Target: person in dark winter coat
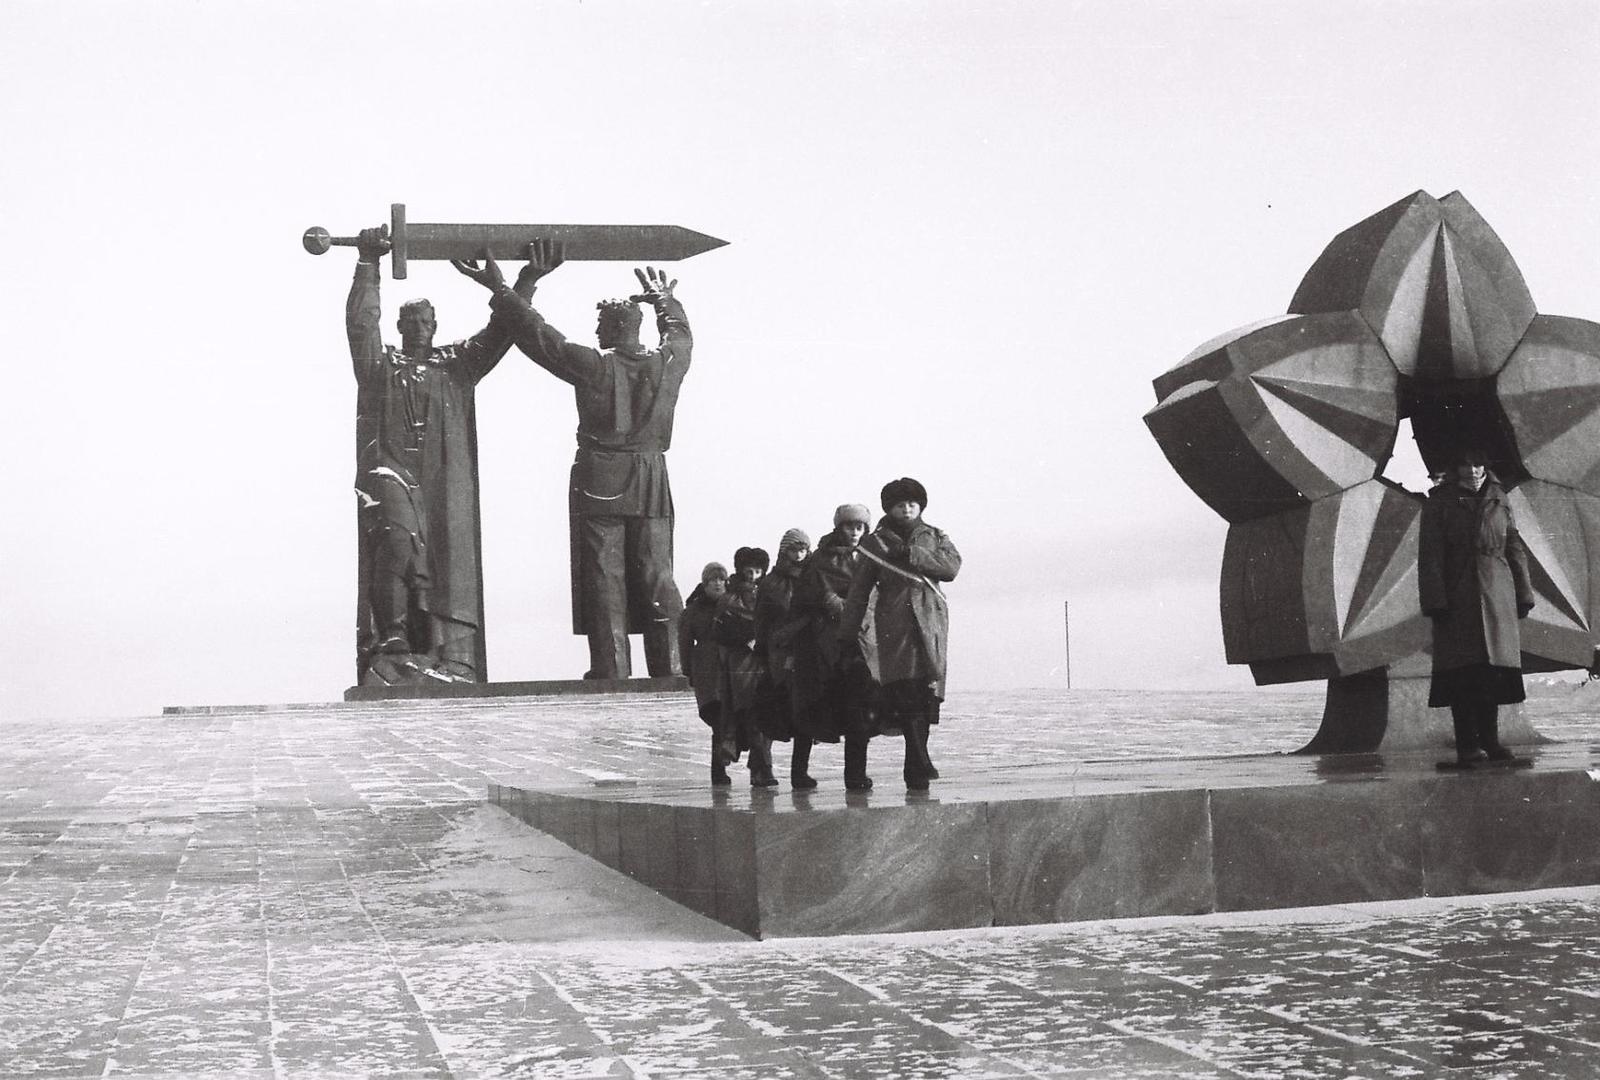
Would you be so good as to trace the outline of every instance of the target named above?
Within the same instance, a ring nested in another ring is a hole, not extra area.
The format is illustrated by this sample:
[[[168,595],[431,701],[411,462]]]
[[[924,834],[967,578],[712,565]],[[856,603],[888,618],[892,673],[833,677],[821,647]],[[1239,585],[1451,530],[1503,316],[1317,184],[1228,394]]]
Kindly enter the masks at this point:
[[[767,680],[762,693],[763,702],[758,716],[763,733],[773,741],[793,741],[791,765],[791,784],[795,790],[813,790],[818,784],[807,773],[813,738],[797,729],[792,706],[792,687],[795,664],[794,649],[802,622],[791,613],[793,595],[803,564],[810,553],[810,539],[803,530],[792,528],[785,532],[779,545],[777,563],[759,585],[755,615],[756,651],[765,660]]]
[[[1453,481],[1434,489],[1424,506],[1419,541],[1419,591],[1423,611],[1433,620],[1433,672],[1428,705],[1451,708],[1458,762],[1468,766],[1480,761],[1514,762],[1516,756],[1498,740],[1498,705],[1523,701],[1519,621],[1534,608],[1526,548],[1517,530],[1504,488],[1489,470],[1483,453],[1471,449],[1458,456]]]
[[[685,602],[685,610],[678,627],[680,655],[684,673],[695,692],[698,714],[711,730],[711,783],[718,786],[731,783],[726,770],[727,763],[738,760],[740,750],[736,733],[724,720],[721,698],[721,675],[718,646],[713,633],[713,624],[719,602],[727,592],[728,574],[722,563],[710,562],[702,571],[701,580]]]
[[[948,634],[948,609],[939,583],[954,580],[961,566],[961,556],[946,534],[921,519],[928,500],[925,488],[913,478],[902,478],[885,485],[880,496],[885,515],[874,532],[860,543],[861,561],[853,579],[839,625],[839,639],[846,644],[860,632],[870,605],[874,618],[885,727],[899,727],[905,739],[904,779],[909,790],[925,790],[936,775],[927,752],[928,728],[937,721],[938,705],[944,699]]]
[[[792,684],[795,722],[817,741],[836,742],[842,734],[845,746],[845,785],[848,790],[867,790],[873,786],[866,770],[868,742],[872,733],[871,710],[875,687],[876,643],[870,608],[856,637],[848,643],[840,641],[838,627],[856,567],[863,559],[857,547],[872,523],[869,508],[859,504],[844,504],[835,511],[832,531],[823,537],[804,566],[795,592],[792,610],[804,623],[795,648],[795,673]]]
[[[713,633],[718,643],[720,663],[720,696],[725,724],[731,726],[741,746],[749,750],[748,764],[753,787],[771,787],[778,783],[772,774],[769,743],[758,722],[766,671],[763,659],[755,650],[755,612],[759,583],[771,563],[767,552],[759,548],[741,547],[734,556],[735,574],[718,606],[713,622]]]

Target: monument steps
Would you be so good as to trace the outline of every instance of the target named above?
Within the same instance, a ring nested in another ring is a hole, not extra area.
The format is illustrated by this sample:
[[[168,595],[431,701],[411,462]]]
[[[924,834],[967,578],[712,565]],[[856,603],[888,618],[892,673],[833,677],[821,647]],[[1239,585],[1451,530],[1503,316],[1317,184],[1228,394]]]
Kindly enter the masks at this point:
[[[1526,750],[1533,768],[1442,773],[1433,767],[1438,753],[1291,755],[1086,762],[1078,766],[994,769],[935,783],[932,795],[908,794],[882,766],[872,792],[846,792],[835,776],[814,792],[609,781],[557,790],[509,780],[489,785],[489,800],[516,817],[696,911],[758,938],[969,928],[1266,909],[1600,884],[1600,774],[1592,747],[1559,742]]]

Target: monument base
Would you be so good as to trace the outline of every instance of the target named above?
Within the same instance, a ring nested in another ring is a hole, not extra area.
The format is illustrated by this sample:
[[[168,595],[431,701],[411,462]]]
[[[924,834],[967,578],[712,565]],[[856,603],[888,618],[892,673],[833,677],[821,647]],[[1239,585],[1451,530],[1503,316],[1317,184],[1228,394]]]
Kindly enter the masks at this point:
[[[441,681],[389,686],[352,686],[344,691],[344,701],[363,701],[448,698],[479,698],[566,695],[675,693],[691,690],[687,678],[679,676],[620,679],[581,679],[475,683]]]
[[[1353,675],[1329,677],[1323,720],[1316,735],[1299,753],[1365,753],[1430,750],[1437,752],[1454,750],[1454,733],[1449,709],[1427,707],[1432,671],[1430,654],[1416,654],[1392,665]],[[1531,725],[1521,704],[1500,707],[1500,738],[1507,745],[1530,744],[1547,741]]]
[[[932,797],[908,793],[885,776],[871,793],[849,793],[826,784],[815,792],[601,782],[586,788],[541,790],[513,781],[489,786],[489,799],[522,820],[702,914],[757,937],[807,936],[1028,924],[1289,907],[1600,884],[1600,790],[1597,751],[1579,744],[1550,744],[1531,752],[1534,767],[1440,773],[1433,753],[1180,759],[1011,768],[968,779],[937,781]]]

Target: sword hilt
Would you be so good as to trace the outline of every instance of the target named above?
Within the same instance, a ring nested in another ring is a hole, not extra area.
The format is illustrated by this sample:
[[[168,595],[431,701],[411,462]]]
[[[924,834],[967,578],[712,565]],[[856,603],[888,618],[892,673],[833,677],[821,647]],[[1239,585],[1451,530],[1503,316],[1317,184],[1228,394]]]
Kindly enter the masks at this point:
[[[391,244],[391,265],[392,277],[398,281],[407,278],[407,245],[405,207],[403,203],[391,204],[391,220],[388,238]],[[324,227],[314,226],[305,231],[302,238],[303,248],[309,253],[316,255],[326,254],[332,246],[357,247],[361,243],[358,237],[332,236]]]

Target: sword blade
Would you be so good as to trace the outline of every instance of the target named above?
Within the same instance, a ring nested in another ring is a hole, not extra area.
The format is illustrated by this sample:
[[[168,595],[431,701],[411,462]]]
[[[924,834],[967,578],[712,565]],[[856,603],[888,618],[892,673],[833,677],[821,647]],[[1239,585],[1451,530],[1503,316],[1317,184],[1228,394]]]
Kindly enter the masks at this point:
[[[681,260],[726,245],[726,241],[675,225],[630,225],[534,224],[518,225],[407,223],[407,259],[438,260],[479,257],[486,248],[497,260],[519,260],[526,257],[528,245],[535,240],[548,239],[563,242],[567,261],[609,261],[668,262]]]

